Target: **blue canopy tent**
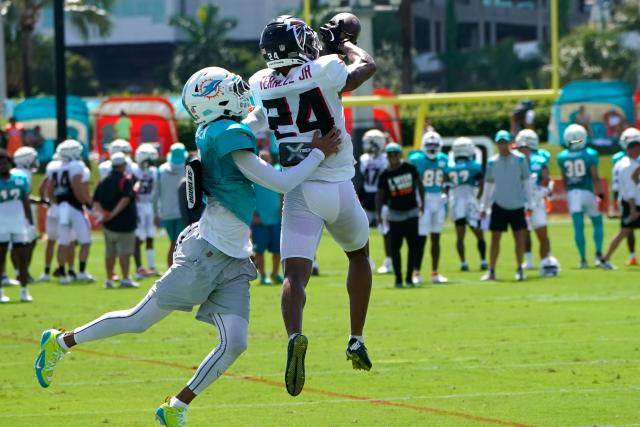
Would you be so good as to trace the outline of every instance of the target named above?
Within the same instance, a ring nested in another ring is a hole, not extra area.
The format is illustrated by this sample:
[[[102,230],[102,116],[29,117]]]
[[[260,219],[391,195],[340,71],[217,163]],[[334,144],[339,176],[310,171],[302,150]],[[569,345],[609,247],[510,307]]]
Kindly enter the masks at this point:
[[[619,131],[629,124],[634,122],[633,89],[623,81],[596,81],[587,80],[572,82],[563,87],[557,100],[553,103],[549,128],[549,143],[562,143],[562,136],[566,127],[577,121],[581,106],[584,112],[582,119],[588,121],[590,129],[590,143],[595,146],[610,147],[617,143]]]
[[[29,98],[17,104],[14,109],[13,114],[17,121],[23,124],[24,128],[28,131],[36,126],[40,126],[42,135],[45,141],[38,150],[38,160],[45,163],[51,160],[54,153],[57,128],[55,97],[39,97],[37,98]],[[67,117],[68,137],[80,141],[84,147],[84,157],[88,157],[88,149],[91,138],[91,130],[87,105],[81,98],[73,96],[67,96]]]

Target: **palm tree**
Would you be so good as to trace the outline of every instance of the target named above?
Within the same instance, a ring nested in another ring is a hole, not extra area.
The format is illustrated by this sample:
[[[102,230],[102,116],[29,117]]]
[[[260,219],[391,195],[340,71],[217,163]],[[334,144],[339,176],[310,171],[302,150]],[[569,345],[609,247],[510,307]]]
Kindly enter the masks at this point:
[[[188,77],[196,70],[215,65],[226,67],[235,60],[232,50],[227,44],[227,33],[237,25],[235,19],[223,18],[219,17],[218,7],[208,4],[202,6],[198,9],[195,17],[178,15],[171,18],[170,24],[181,31],[186,37],[185,41],[177,47],[170,76],[172,85],[180,89]]]
[[[33,60],[33,37],[35,28],[40,18],[41,11],[52,4],[52,0],[5,0],[0,5],[0,11],[3,15],[15,17],[14,24],[21,39],[21,55],[24,96],[29,98],[32,93],[32,81],[31,77]],[[101,36],[108,35],[112,24],[106,12],[112,7],[114,0],[65,0],[65,10],[68,14],[71,24],[77,28],[83,37],[88,38],[90,28],[95,27]]]

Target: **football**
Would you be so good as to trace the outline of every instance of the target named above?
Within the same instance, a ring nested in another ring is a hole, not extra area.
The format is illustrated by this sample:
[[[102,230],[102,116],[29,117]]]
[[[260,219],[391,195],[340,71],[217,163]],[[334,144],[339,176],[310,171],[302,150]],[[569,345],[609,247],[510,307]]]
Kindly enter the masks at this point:
[[[341,36],[345,36],[339,38],[343,39],[347,39],[353,43],[357,43],[357,40],[361,30],[361,25],[359,19],[354,15],[350,13],[344,12],[336,15],[332,18],[329,22],[339,26],[342,32]]]

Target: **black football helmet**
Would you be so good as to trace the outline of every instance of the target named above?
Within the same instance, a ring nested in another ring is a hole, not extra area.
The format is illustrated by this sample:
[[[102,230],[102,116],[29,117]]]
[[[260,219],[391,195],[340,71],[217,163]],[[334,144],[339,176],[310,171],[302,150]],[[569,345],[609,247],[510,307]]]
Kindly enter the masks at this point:
[[[276,68],[300,65],[318,58],[321,48],[321,44],[317,35],[314,30],[307,25],[302,19],[287,15],[282,15],[272,20],[267,24],[262,33],[259,44],[262,54],[269,68]]]

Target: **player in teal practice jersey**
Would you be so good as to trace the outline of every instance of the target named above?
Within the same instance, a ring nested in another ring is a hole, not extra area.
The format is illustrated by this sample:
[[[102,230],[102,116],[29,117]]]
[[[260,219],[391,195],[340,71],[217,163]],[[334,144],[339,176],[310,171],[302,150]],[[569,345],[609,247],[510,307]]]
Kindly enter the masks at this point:
[[[482,196],[484,185],[484,177],[481,166],[475,159],[475,147],[472,140],[466,137],[456,138],[452,146],[453,162],[448,165],[448,180],[451,187],[450,191],[452,202],[451,209],[456,231],[456,248],[460,258],[462,271],[469,271],[469,266],[466,260],[464,243],[466,226],[470,227],[477,239],[477,247],[481,261],[480,266],[481,270],[485,270],[489,267],[486,258],[486,244],[481,226],[479,207],[478,201]]]
[[[614,206],[614,212],[617,210],[619,215],[619,203],[620,199],[619,190],[619,178],[620,160],[626,156],[625,150],[620,150],[612,156],[612,183],[611,187],[613,196]],[[629,266],[637,265],[637,258],[635,252],[635,246],[636,244],[634,231],[632,230],[626,239],[629,252],[629,257],[627,263]],[[615,209],[617,205],[618,209]]]
[[[538,136],[534,131],[526,129],[519,132],[516,137],[516,148],[527,157],[529,165],[532,194],[527,206],[527,221],[529,231],[534,231],[540,244],[539,252],[540,258],[540,272],[542,276],[555,276],[559,273],[560,267],[556,258],[551,256],[549,236],[547,230],[547,216],[545,199],[551,192],[548,163],[547,158],[533,153],[538,144]],[[533,269],[533,263],[531,234],[527,232],[527,238],[525,244],[525,263],[522,268]]]
[[[0,277],[4,274],[9,244],[13,245],[12,249],[18,269],[21,292],[20,301],[29,303],[32,299],[27,290],[28,268],[27,263],[28,259],[27,246],[29,242],[28,228],[33,222],[29,200],[30,186],[28,176],[21,171],[12,168],[13,160],[6,150],[0,148]],[[0,303],[5,303],[9,301],[9,297],[5,295],[0,284]]]
[[[596,252],[596,265],[600,266],[602,262],[603,228],[603,219],[598,207],[599,201],[603,196],[597,168],[598,164],[598,155],[596,151],[586,147],[587,133],[582,125],[572,124],[565,130],[563,138],[568,148],[562,151],[556,159],[562,173],[567,195],[568,208],[571,215],[574,228],[574,237],[580,256],[580,264],[582,268],[587,268],[586,250],[584,234],[584,213],[590,217],[593,225],[593,236]]]
[[[445,206],[446,200],[445,185],[447,178],[447,172],[448,156],[441,152],[444,141],[437,132],[429,131],[422,137],[422,149],[409,154],[408,161],[415,166],[422,180],[425,192],[425,208],[419,220],[418,239],[418,250],[416,262],[416,269],[413,275],[413,283],[418,284],[422,282],[420,271],[428,234],[431,236],[431,246],[432,268],[430,283],[445,283],[449,280],[438,272],[440,253],[440,236],[445,222]]]
[[[208,204],[199,222],[190,225],[180,233],[172,265],[167,273],[158,280],[138,305],[132,309],[109,313],[70,332],[51,329],[44,331],[35,367],[37,380],[43,388],[50,386],[55,365],[70,348],[76,345],[124,333],[143,332],[175,310],[188,311],[198,305],[197,319],[215,326],[218,330],[220,343],[202,362],[191,379],[181,391],[157,409],[156,419],[168,427],[188,426],[186,415],[189,403],[225,372],[247,346],[249,310],[249,281],[256,278],[256,270],[249,258],[252,247],[249,237],[249,230],[255,205],[255,195],[251,181],[280,192],[289,191],[313,173],[324,159],[337,151],[339,133],[333,128],[323,137],[315,134],[307,157],[295,167],[281,173],[257,157],[254,135],[248,126],[239,121],[252,105],[248,86],[239,76],[217,67],[209,67],[199,71],[190,78],[183,89],[183,104],[197,125],[196,140],[200,158],[187,164],[187,198],[190,208],[197,208],[205,193]]]

